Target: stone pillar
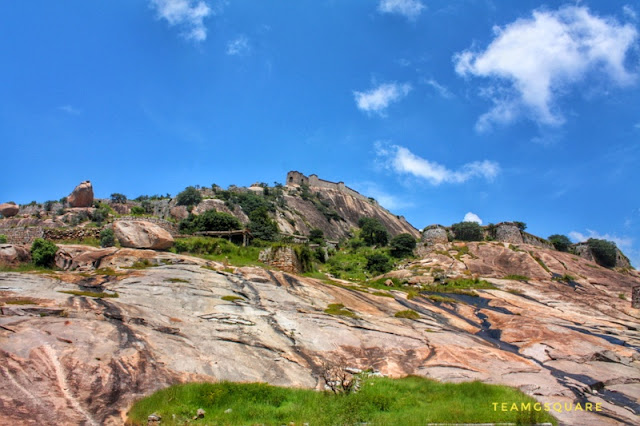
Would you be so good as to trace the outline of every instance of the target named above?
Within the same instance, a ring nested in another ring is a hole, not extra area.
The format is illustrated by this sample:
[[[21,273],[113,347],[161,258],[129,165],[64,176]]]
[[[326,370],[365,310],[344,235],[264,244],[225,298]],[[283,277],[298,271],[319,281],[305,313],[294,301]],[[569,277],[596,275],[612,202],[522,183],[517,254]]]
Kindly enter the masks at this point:
[[[635,308],[640,309],[640,286],[637,286],[632,288],[632,307]]]

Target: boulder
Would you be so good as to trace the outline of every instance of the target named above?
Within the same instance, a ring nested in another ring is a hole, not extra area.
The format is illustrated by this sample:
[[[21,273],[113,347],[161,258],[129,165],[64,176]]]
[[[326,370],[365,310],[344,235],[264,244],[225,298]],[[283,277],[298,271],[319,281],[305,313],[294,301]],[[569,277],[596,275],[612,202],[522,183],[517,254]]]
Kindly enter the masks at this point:
[[[174,218],[180,220],[187,218],[189,216],[189,212],[187,210],[185,206],[175,206],[170,209],[170,216]]]
[[[32,259],[28,248],[24,246],[8,244],[0,244],[0,264],[15,266],[21,263],[28,262]]]
[[[19,212],[19,206],[15,204],[9,203],[4,203],[0,204],[0,214],[4,217],[6,218],[14,216]]]
[[[422,235],[422,241],[428,245],[441,244],[446,244],[448,241],[448,237],[447,232],[445,228],[439,225],[432,225],[425,229]]]
[[[94,197],[92,185],[90,181],[84,181],[76,187],[67,199],[71,207],[89,207],[93,204]]]
[[[169,232],[157,225],[146,221],[118,221],[113,224],[113,229],[116,237],[123,247],[136,248],[141,248],[159,250],[167,249],[173,245],[174,240]]]

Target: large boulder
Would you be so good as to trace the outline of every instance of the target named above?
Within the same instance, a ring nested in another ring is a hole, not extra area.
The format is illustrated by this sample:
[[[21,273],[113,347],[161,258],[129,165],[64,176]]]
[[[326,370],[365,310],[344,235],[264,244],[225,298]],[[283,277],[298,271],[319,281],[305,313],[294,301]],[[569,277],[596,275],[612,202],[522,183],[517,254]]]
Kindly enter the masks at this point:
[[[113,228],[115,235],[123,247],[136,248],[142,248],[158,250],[167,249],[173,245],[174,240],[169,232],[157,225],[146,221],[118,221],[114,223]]]
[[[447,232],[445,228],[439,225],[432,225],[424,229],[422,236],[422,241],[428,245],[443,244],[448,243],[448,236]]]
[[[6,265],[15,266],[21,263],[29,262],[31,258],[30,252],[28,248],[24,246],[8,244],[0,244],[0,265]]]
[[[84,181],[76,187],[67,199],[71,207],[89,207],[93,204],[94,196],[92,185],[90,181]]]
[[[4,203],[0,204],[0,214],[4,217],[6,218],[14,216],[19,212],[19,206],[15,204],[11,203]]]

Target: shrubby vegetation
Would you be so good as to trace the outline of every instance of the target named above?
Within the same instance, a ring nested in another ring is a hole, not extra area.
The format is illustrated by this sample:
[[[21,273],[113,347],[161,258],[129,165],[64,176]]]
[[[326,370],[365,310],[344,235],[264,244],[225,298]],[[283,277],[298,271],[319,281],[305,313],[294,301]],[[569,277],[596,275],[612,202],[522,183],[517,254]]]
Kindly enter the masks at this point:
[[[130,213],[135,216],[143,215],[147,213],[147,212],[144,207],[140,206],[132,206],[130,210]]]
[[[190,206],[194,206],[198,204],[202,201],[202,196],[199,190],[193,186],[189,186],[184,190],[177,195],[176,200],[177,205]]]
[[[4,234],[0,234],[0,244],[4,244],[7,243],[8,239],[6,235]]]
[[[54,263],[56,253],[58,248],[53,242],[45,240],[41,238],[38,238],[33,241],[30,252],[32,257],[32,261],[36,266],[45,267],[52,267]]]
[[[513,223],[517,226],[520,231],[524,231],[527,227],[527,224],[523,222],[519,221],[514,221]]]
[[[123,204],[127,202],[127,198],[124,194],[116,193],[112,193],[110,196],[111,202],[116,203]]]
[[[478,223],[474,222],[459,222],[461,223],[456,223],[451,226],[452,230],[455,235],[455,239],[463,241],[479,241],[483,240],[483,229]]]
[[[179,224],[179,232],[187,234],[192,234],[196,232],[209,231],[228,231],[242,229],[242,225],[236,217],[224,212],[218,212],[214,210],[209,210],[199,215],[190,214],[187,218],[182,220]]]
[[[567,252],[572,244],[570,240],[567,236],[558,234],[554,234],[548,237],[548,241],[553,245],[556,250],[563,252]]]
[[[393,265],[390,258],[384,254],[380,253],[374,253],[366,256],[367,263],[365,267],[368,272],[382,274],[390,271],[393,267]]]
[[[594,239],[592,238],[587,241],[587,243],[597,263],[602,266],[610,268],[614,267],[616,265],[617,251],[617,247],[615,243],[610,241],[599,239]]]
[[[113,230],[109,228],[104,228],[100,233],[100,246],[103,247],[111,247],[115,246],[115,236]]]
[[[415,238],[411,235],[407,233],[402,233],[391,239],[390,244],[390,253],[393,257],[397,258],[401,258],[413,255],[413,251],[416,247],[416,242]]]
[[[367,245],[371,246],[375,245],[382,246],[386,246],[389,239],[389,233],[381,222],[377,218],[361,217],[358,222],[358,226],[361,228],[360,233],[360,237]]]

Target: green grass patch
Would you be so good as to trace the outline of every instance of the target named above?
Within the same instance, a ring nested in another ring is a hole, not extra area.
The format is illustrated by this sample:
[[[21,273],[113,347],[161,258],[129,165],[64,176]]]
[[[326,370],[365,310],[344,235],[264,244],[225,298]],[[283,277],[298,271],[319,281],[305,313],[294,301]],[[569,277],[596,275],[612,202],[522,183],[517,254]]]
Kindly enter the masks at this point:
[[[222,300],[226,301],[235,302],[233,301],[245,300],[242,297],[233,295],[226,295],[221,298]]]
[[[622,293],[621,292],[618,296],[618,298],[622,300],[626,300],[626,295]]]
[[[372,294],[378,296],[393,298],[394,298],[394,296],[387,292],[377,291],[370,294]]]
[[[487,281],[476,278],[459,278],[455,279],[450,279],[441,284],[430,286],[424,291],[430,292],[463,294],[474,296],[478,295],[470,290],[477,289],[496,289],[497,287]]]
[[[531,278],[527,276],[515,274],[504,276],[503,279],[511,280],[528,282]]]
[[[0,264],[0,272],[29,272],[48,273],[52,272],[52,269],[40,266],[37,266],[32,263],[23,263],[14,266],[8,265]]]
[[[118,276],[123,276],[127,274],[124,272],[118,272],[111,268],[99,268],[94,271],[95,275],[113,276],[117,277]]]
[[[529,253],[536,262],[546,271],[550,273],[552,272],[550,270],[541,258],[537,256],[532,252],[529,252]]]
[[[176,239],[175,244],[170,250],[175,253],[185,253],[197,256],[202,258],[236,266],[264,266],[259,260],[259,253],[265,247],[249,246],[245,247],[232,243],[225,239],[199,236],[201,237],[189,237]]]
[[[143,259],[135,262],[129,267],[123,267],[123,269],[146,269],[152,267],[156,267],[160,265],[158,265],[153,263],[148,259]]]
[[[441,303],[458,303],[458,301],[452,298],[440,295],[437,295],[433,294],[435,295],[430,295],[426,296],[428,299],[434,302]]]
[[[568,283],[576,280],[576,277],[573,276],[568,274],[564,274],[563,276],[559,277],[553,277],[552,279],[553,281],[564,282]]]
[[[510,423],[526,424],[548,422],[557,425],[557,421],[546,412],[530,411],[531,415],[523,418],[521,412],[494,410],[494,403],[511,405],[534,404],[534,399],[513,388],[476,382],[470,382],[457,384],[439,382],[415,376],[401,379],[375,378],[365,379],[359,392],[346,395],[335,395],[331,393],[302,389],[278,387],[260,383],[192,383],[172,386],[136,402],[129,412],[128,425],[146,425],[148,416],[153,413],[162,415],[162,425],[182,425],[189,422],[199,408],[206,410],[205,417],[195,422],[200,425],[248,425],[259,424],[279,426],[283,424],[342,425],[352,425],[364,422],[373,425],[423,425],[430,423]]]
[[[357,318],[357,315],[353,312],[345,308],[343,304],[329,304],[327,308],[323,311],[326,313],[330,315],[344,316],[347,317],[353,318]]]
[[[28,298],[11,298],[3,301],[4,304],[11,305],[30,305],[34,304],[37,305],[38,303],[32,299]]]
[[[98,298],[118,298],[120,294],[116,293],[97,292],[85,291],[81,291],[70,290],[66,291],[60,291],[58,292],[77,296],[82,296]]]
[[[419,319],[420,315],[415,311],[408,309],[410,310],[405,310],[396,312],[394,316],[397,318],[412,319],[412,320]]]
[[[165,282],[178,283],[188,283],[191,281],[187,280],[178,278],[168,278],[170,279],[166,279]]]

